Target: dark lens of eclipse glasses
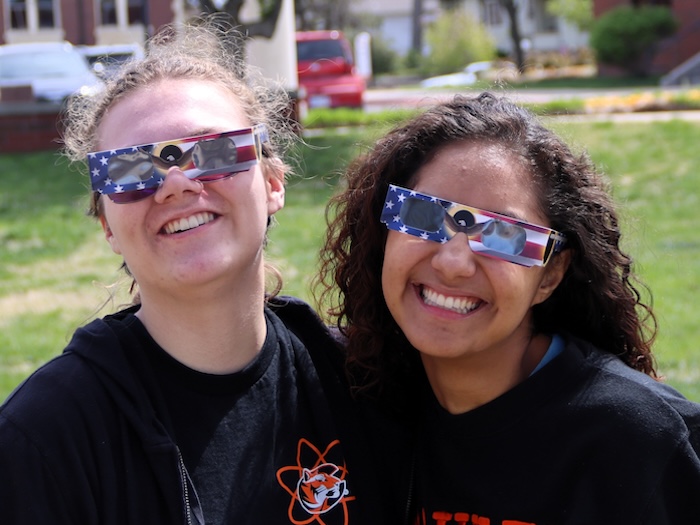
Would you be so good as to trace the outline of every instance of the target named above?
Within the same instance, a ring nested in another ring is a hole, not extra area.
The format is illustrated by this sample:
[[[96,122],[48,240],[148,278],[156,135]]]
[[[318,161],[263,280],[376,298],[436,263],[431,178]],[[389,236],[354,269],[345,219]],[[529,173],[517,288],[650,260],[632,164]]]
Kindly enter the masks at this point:
[[[191,161],[194,167],[183,166],[183,172],[188,178],[205,182],[221,180],[231,176],[239,170],[235,169],[238,158],[236,144],[228,137],[218,139],[198,141],[192,149]],[[108,172],[111,179],[117,184],[125,184],[149,181],[155,174],[153,156],[143,150],[114,156],[109,159]],[[109,198],[116,203],[130,203],[144,199],[154,194],[160,186],[159,184],[152,187],[108,194]],[[183,156],[183,152],[178,146],[170,144],[161,151],[157,159],[160,169],[167,169],[172,166],[178,166]]]

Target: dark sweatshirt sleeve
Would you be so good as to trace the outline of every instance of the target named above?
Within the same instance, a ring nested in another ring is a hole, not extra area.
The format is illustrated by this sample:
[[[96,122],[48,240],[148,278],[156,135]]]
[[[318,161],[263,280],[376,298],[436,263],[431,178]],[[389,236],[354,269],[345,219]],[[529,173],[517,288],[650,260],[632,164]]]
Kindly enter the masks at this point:
[[[675,525],[700,524],[700,451],[697,445],[693,440],[697,441],[697,432],[692,433],[688,436],[684,436],[679,443],[675,452],[668,461],[666,469],[659,478],[659,482],[655,492],[649,497],[640,522],[649,525]]]
[[[97,523],[96,501],[101,494],[94,494],[97,450],[105,443],[105,433],[97,418],[101,414],[94,389],[81,380],[82,368],[77,359],[59,356],[39,369],[11,394],[0,408],[0,523],[12,525],[62,524],[85,525]]]
[[[42,450],[12,421],[0,413],[0,522],[9,525],[25,525],[48,524],[57,525],[78,523],[70,514],[63,491],[65,480],[59,480],[48,464]]]

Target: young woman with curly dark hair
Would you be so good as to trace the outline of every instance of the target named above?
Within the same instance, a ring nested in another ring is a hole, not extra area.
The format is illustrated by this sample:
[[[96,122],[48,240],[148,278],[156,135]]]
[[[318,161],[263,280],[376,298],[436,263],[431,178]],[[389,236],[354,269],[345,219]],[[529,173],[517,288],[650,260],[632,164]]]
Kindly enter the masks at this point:
[[[391,417],[399,415],[413,437],[413,459],[408,461],[396,435],[384,456],[411,468],[411,523],[642,524],[700,523],[700,408],[658,380],[651,348],[656,331],[655,316],[632,269],[632,258],[621,249],[619,219],[605,179],[586,156],[575,154],[556,134],[542,126],[531,113],[508,100],[486,93],[473,98],[462,96],[436,106],[391,131],[347,170],[347,187],[328,204],[329,228],[322,255],[322,296],[347,340],[348,364],[357,394]]]

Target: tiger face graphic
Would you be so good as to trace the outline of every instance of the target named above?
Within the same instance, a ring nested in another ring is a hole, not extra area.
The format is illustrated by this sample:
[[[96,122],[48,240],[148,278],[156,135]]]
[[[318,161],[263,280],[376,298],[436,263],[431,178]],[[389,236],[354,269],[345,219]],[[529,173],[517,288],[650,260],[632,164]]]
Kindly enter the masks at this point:
[[[346,487],[346,482],[336,475],[339,469],[336,465],[325,463],[313,469],[303,468],[301,477],[297,486],[297,494],[298,500],[306,511],[311,514],[323,514],[340,502],[343,497],[349,493]]]
[[[357,498],[351,494],[351,482],[347,481],[348,472],[344,460],[339,440],[332,441],[324,448],[319,448],[307,439],[302,438],[298,440],[295,464],[279,468],[276,475],[280,485],[290,497],[288,512],[289,522],[294,525],[349,525],[350,521],[348,504]]]

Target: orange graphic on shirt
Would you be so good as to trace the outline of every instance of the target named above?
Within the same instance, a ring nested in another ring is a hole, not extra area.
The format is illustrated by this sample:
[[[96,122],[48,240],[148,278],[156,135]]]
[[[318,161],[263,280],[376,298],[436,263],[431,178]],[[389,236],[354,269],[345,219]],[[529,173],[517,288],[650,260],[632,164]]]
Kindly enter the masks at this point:
[[[420,514],[416,517],[414,524],[417,525],[491,525],[491,519],[487,517],[461,512],[457,512],[453,513],[444,511],[433,511],[430,522],[426,518],[426,513],[423,509]],[[499,525],[536,525],[535,523],[525,522],[514,520],[504,520]]]
[[[347,469],[326,460],[335,446],[339,446],[339,440],[332,441],[322,452],[306,439],[300,439],[297,448],[296,465],[279,468],[276,479],[291,497],[288,516],[291,522],[296,525],[305,525],[315,523],[319,525],[330,525],[325,519],[332,514],[334,523],[349,524],[347,502],[354,500],[346,486]]]

